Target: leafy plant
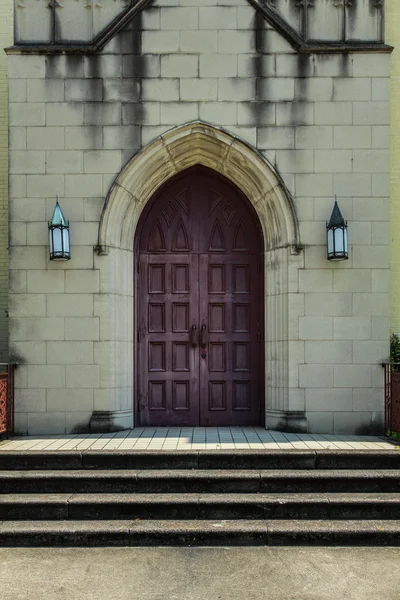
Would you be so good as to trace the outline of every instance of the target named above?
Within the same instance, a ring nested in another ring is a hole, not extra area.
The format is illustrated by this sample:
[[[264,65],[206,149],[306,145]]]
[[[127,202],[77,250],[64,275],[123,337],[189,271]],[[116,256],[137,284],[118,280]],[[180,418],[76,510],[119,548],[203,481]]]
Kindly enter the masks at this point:
[[[392,334],[390,338],[390,362],[393,364],[392,368],[393,372],[400,372],[400,336],[396,334]],[[398,363],[394,365],[393,363]]]

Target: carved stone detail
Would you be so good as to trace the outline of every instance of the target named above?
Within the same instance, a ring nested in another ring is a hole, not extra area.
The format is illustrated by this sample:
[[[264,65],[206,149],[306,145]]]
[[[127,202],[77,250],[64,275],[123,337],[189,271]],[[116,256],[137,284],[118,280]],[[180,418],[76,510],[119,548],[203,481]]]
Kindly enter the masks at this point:
[[[365,39],[372,42],[379,43],[383,41],[383,30],[384,12],[382,0],[364,0],[364,4],[358,0],[358,4],[353,0],[267,0],[266,6],[273,10],[306,42],[318,39],[325,42],[347,42],[347,33],[353,25],[355,10],[358,18],[365,24],[361,29],[367,31]],[[337,15],[332,9],[340,10],[341,15]],[[370,8],[375,8],[378,14],[374,13]],[[369,37],[374,30],[374,38]],[[372,24],[378,23],[377,27]]]

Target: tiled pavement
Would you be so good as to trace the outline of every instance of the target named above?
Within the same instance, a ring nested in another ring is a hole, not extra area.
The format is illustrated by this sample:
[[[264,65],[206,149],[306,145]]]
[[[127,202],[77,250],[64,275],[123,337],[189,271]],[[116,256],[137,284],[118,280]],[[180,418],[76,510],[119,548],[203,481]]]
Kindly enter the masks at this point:
[[[291,434],[251,427],[187,428],[139,428],[106,434],[81,434],[17,437],[0,443],[0,451],[31,450],[35,451],[94,450],[211,450],[249,449],[262,450],[318,449],[373,450],[391,450],[395,447],[383,437],[370,436],[306,434]]]

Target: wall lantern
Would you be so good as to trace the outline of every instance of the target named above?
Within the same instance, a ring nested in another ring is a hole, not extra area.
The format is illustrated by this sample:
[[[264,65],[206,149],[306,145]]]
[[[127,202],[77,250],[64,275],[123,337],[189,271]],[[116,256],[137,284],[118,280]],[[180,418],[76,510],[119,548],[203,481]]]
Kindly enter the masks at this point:
[[[56,260],[63,261],[71,259],[70,251],[69,222],[65,218],[58,202],[58,196],[52,218],[48,225],[49,229],[50,260]]]
[[[327,256],[328,260],[339,261],[348,259],[348,242],[347,221],[345,221],[338,206],[336,199],[334,206],[329,222],[326,223],[327,233]]]

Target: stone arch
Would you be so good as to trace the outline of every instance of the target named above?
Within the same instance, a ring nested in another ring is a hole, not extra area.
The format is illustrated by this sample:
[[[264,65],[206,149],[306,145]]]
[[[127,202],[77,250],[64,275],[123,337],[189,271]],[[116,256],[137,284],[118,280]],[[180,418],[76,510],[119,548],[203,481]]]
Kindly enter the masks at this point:
[[[254,207],[263,225],[266,250],[284,246],[299,247],[299,231],[294,205],[290,195],[284,184],[274,169],[260,153],[229,133],[204,123],[195,122],[170,130],[143,149],[129,161],[116,179],[107,197],[100,222],[98,246],[105,253],[109,247],[132,249],[135,229],[142,210],[161,184],[174,175],[196,164],[204,165],[226,176],[244,193]]]
[[[133,427],[134,401],[134,272],[134,244],[136,228],[143,209],[159,187],[172,176],[197,164],[203,165],[227,177],[243,192],[255,209],[263,230],[265,254],[265,348],[266,426],[283,429],[306,430],[302,390],[290,387],[290,373],[292,368],[297,372],[298,366],[290,363],[290,301],[297,291],[297,271],[302,265],[298,224],[292,199],[279,175],[260,153],[229,133],[205,123],[197,122],[184,125],[167,132],[143,149],[130,160],[115,180],[106,199],[100,223],[95,267],[100,270],[101,292],[98,298],[98,311],[102,341],[99,345],[98,359],[101,375],[101,388],[98,392],[103,410],[94,412],[91,425],[93,432]]]

